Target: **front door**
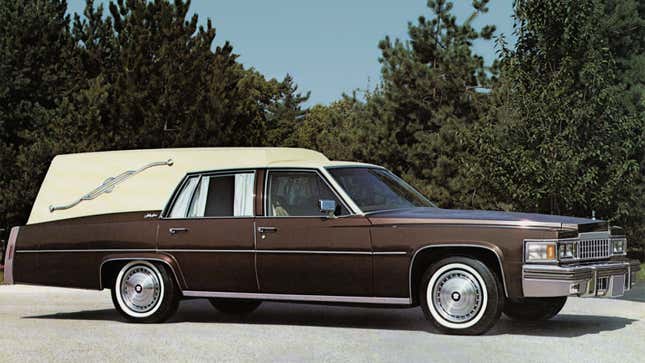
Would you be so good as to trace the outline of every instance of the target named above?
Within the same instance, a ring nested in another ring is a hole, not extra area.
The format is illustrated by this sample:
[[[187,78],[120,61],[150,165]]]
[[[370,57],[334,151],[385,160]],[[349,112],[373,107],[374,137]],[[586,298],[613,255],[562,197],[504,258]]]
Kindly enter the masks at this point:
[[[187,290],[194,291],[257,292],[257,281],[255,271],[254,240],[253,229],[254,223],[253,196],[255,174],[252,170],[241,172],[226,172],[189,176],[184,182],[167,216],[159,222],[158,239],[158,249],[173,256],[177,260],[187,285]]]
[[[355,296],[372,296],[372,261],[369,222],[364,216],[350,216],[348,210],[323,177],[316,170],[269,170],[266,177],[265,204],[265,217],[256,217],[255,226],[258,276],[261,293],[300,295]],[[338,207],[336,211],[337,218],[331,218],[320,212],[319,200],[335,200]]]

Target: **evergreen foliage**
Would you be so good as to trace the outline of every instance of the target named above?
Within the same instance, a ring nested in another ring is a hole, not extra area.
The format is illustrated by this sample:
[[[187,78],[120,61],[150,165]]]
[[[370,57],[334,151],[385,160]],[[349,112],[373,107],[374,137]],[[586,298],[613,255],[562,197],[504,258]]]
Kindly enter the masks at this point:
[[[189,1],[168,1],[120,0],[109,3],[108,10],[88,0],[83,16],[67,17],[65,1],[53,0],[0,2],[0,165],[3,172],[0,178],[0,226],[24,224],[45,172],[54,154],[119,149],[195,146],[242,146],[280,144],[285,132],[273,130],[294,124],[304,113],[301,105],[309,96],[296,93],[297,87],[289,75],[282,81],[266,78],[255,70],[242,67],[229,42],[213,48],[216,32],[209,19],[202,27],[196,14],[188,18]],[[267,133],[278,135],[272,140],[266,140]]]
[[[117,149],[198,146],[297,146],[317,149],[333,159],[358,160],[386,166],[413,184],[442,207],[507,209],[583,216],[596,216],[626,227],[632,246],[645,240],[645,151],[645,5],[640,0],[574,0],[514,1],[516,44],[510,47],[498,36],[499,59],[488,68],[473,50],[473,41],[493,38],[493,26],[475,27],[472,23],[487,10],[488,0],[473,0],[471,17],[457,20],[452,11],[452,3],[445,0],[428,0],[429,13],[408,24],[408,40],[384,38],[380,43],[382,71],[379,85],[361,94],[345,95],[329,105],[303,106],[310,94],[299,90],[294,78],[268,79],[257,70],[240,65],[230,42],[214,46],[216,31],[211,22],[189,15],[189,0],[114,0],[106,8],[89,0],[82,15],[67,16],[65,0],[0,1],[0,224],[0,228],[24,224],[49,162],[55,154]]]
[[[493,91],[494,106],[476,136],[479,179],[491,202],[504,202],[511,209],[589,217],[593,215],[628,228],[633,241],[640,241],[642,236],[638,230],[643,221],[642,194],[638,192],[643,154],[643,115],[625,106],[628,94],[634,92],[619,81],[619,68],[609,45],[614,40],[605,36],[611,31],[598,31],[598,23],[606,14],[601,1],[582,2],[557,0],[537,2],[518,0],[516,4],[516,18],[519,25],[518,41],[514,49],[502,49],[500,80]]]
[[[380,91],[370,97],[368,108],[372,111],[373,130],[363,156],[365,160],[386,165],[398,174],[410,181],[432,200],[445,207],[453,207],[463,205],[471,194],[466,181],[469,177],[465,159],[468,146],[465,141],[470,128],[477,123],[487,106],[486,96],[475,92],[476,88],[488,86],[490,82],[482,57],[472,53],[472,43],[478,39],[490,39],[494,30],[493,26],[485,26],[479,32],[473,28],[472,24],[479,14],[489,11],[486,7],[488,0],[473,1],[473,14],[460,24],[451,12],[452,3],[441,0],[430,0],[427,5],[433,15],[428,18],[421,16],[416,24],[408,23],[409,42],[386,38],[378,44],[382,51],[382,82]]]

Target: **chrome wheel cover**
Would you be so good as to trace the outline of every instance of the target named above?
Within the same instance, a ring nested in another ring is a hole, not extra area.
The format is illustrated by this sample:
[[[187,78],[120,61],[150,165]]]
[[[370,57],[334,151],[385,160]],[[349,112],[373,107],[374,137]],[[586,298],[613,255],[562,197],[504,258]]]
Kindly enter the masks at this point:
[[[426,297],[429,310],[434,319],[442,325],[450,328],[459,329],[466,328],[476,324],[483,317],[488,301],[487,291],[483,279],[477,271],[470,266],[460,263],[453,263],[441,267],[432,276],[427,287]]]
[[[123,268],[118,277],[116,287],[118,290],[117,299],[122,309],[129,315],[136,317],[146,317],[151,315],[159,308],[163,295],[163,285],[160,274],[155,266],[147,262],[142,261],[128,264]]]
[[[433,303],[438,312],[447,320],[457,323],[465,322],[473,318],[482,306],[482,294],[481,287],[473,275],[465,271],[459,270],[449,270],[441,275],[438,279],[433,288]]]

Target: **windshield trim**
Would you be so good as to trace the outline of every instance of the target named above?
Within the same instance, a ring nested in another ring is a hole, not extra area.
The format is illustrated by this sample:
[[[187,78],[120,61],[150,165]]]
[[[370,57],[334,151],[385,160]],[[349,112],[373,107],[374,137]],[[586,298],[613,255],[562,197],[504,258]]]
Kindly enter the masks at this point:
[[[360,165],[336,165],[323,167],[328,174],[330,179],[337,187],[344,197],[360,210],[362,215],[368,215],[376,213],[398,210],[414,209],[418,207],[409,207],[389,209],[380,209],[367,211],[363,211],[360,207],[347,192],[331,173],[329,173],[329,169],[379,169],[386,172],[395,179],[400,182],[408,189],[424,200],[429,203],[429,206],[423,208],[438,208],[438,206],[415,188],[397,175],[386,168],[378,165],[368,164],[364,164]]]

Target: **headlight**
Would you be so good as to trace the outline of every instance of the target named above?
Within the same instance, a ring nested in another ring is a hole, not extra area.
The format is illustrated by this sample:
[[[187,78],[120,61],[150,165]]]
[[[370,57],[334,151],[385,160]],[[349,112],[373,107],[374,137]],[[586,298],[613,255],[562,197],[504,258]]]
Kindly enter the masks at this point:
[[[572,259],[577,257],[577,243],[573,242],[569,242],[571,243],[562,243],[558,245],[558,253],[559,259]]]
[[[625,253],[626,249],[626,239],[612,239],[612,253],[620,255]]]
[[[556,262],[556,242],[526,242],[525,249],[525,258],[527,262],[539,262],[549,261]]]

